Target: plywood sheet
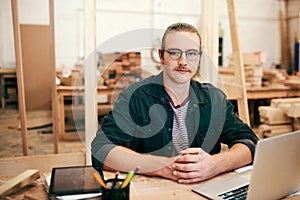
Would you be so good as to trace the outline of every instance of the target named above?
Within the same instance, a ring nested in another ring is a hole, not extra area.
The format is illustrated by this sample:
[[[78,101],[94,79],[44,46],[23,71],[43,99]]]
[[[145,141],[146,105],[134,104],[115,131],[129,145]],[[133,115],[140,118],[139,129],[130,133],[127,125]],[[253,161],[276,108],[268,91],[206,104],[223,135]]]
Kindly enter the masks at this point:
[[[46,25],[20,25],[21,40],[23,63],[24,81],[26,109],[29,110],[50,110],[51,106],[51,98],[52,72],[51,59],[50,47],[54,45],[50,45],[50,27]]]

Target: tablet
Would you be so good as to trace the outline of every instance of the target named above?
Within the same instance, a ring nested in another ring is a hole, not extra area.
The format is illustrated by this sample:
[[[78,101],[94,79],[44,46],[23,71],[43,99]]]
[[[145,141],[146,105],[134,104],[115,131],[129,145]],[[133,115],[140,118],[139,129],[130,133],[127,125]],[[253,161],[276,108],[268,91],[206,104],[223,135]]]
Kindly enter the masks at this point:
[[[97,193],[101,193],[101,187],[97,181],[94,177],[93,174],[96,170],[91,166],[73,166],[71,167],[61,167],[53,168],[52,170],[49,191],[49,196],[58,196],[69,195],[80,194]]]

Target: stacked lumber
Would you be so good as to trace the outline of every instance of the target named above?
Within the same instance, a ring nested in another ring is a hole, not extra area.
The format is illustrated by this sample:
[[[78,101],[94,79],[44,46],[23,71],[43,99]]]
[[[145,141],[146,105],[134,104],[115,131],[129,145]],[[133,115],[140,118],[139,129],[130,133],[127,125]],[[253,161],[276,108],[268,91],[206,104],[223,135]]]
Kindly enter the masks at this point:
[[[60,70],[57,70],[56,75],[59,80],[59,84],[61,85],[70,86],[74,86],[74,85],[78,86],[83,85],[84,81],[84,78],[80,68],[78,67],[72,69],[68,69],[66,66],[62,65]]]
[[[262,138],[270,137],[291,132],[296,130],[300,130],[300,98],[286,98],[284,99],[272,99],[270,106],[259,106],[259,112],[261,125],[259,125],[258,132],[259,136]]]
[[[300,73],[297,74],[292,76],[290,76],[287,78],[289,79],[285,81],[284,84],[286,86],[288,86],[292,88],[300,89]]]
[[[262,86],[263,66],[262,66],[266,61],[266,53],[262,52],[255,52],[251,53],[244,53],[242,54],[243,58],[244,67],[245,81],[246,87],[260,87]],[[234,67],[233,64],[233,57],[231,54],[230,59],[229,67]]]
[[[142,72],[141,65],[141,56],[140,52],[130,52],[126,53],[122,53],[124,54],[116,53],[114,55],[110,55],[113,59],[113,61],[109,63],[103,68],[101,72],[101,76],[103,80],[100,84],[102,84],[112,88],[123,88],[130,84],[131,83],[136,81],[140,79],[141,77]]]
[[[275,69],[264,69],[263,72],[263,86],[283,86],[285,81],[286,80],[288,76],[285,70]]]

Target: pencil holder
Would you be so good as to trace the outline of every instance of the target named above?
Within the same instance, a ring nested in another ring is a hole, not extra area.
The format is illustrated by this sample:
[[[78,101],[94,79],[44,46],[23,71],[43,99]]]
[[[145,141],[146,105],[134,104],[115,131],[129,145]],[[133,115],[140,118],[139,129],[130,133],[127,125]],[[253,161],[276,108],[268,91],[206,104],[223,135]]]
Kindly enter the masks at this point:
[[[129,200],[130,183],[124,187],[121,187],[122,182],[123,184],[124,179],[109,179],[105,181],[107,188],[102,188],[102,200]]]

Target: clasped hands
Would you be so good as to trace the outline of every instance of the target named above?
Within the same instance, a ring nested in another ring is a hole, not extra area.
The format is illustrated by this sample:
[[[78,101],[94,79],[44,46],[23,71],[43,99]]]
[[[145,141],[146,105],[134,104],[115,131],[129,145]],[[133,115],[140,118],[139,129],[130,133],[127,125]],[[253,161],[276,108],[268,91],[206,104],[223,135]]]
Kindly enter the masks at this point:
[[[200,148],[189,148],[187,149],[180,152],[180,153],[170,165],[169,168],[171,171],[172,176],[168,178],[170,178],[177,181],[179,183],[193,183],[205,180],[210,178],[218,174],[218,173],[215,167],[216,165],[216,161],[213,156],[212,156],[204,151]]]

